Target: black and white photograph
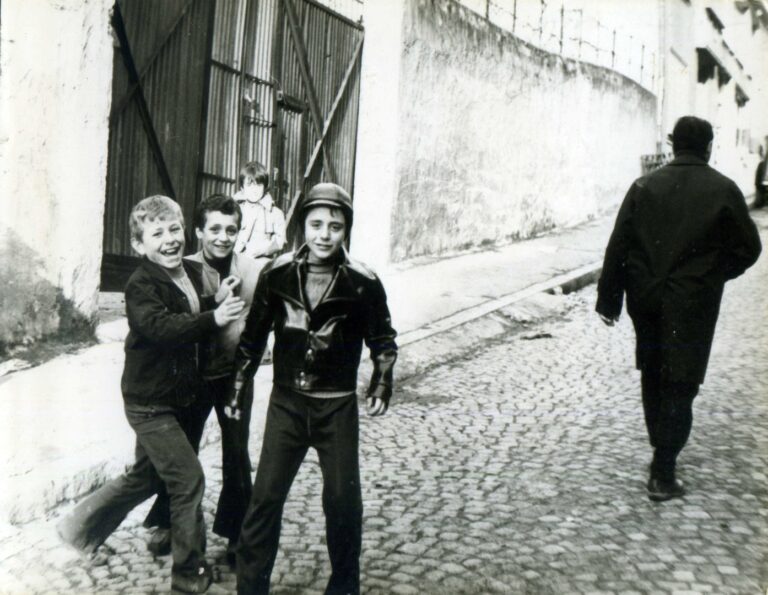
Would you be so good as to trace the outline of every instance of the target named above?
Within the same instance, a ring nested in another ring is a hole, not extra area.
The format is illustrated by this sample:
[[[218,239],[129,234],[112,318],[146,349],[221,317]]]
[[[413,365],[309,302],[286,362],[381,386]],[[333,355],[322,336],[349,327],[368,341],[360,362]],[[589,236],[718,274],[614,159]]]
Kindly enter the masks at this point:
[[[768,265],[763,254],[768,228],[768,0],[0,0],[0,595],[230,594],[235,595],[768,595]]]

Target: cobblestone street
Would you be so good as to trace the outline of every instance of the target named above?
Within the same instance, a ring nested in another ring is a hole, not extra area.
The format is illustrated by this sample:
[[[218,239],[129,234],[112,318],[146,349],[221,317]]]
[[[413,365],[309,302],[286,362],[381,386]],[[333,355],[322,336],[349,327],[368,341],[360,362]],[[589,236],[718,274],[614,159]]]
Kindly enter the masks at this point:
[[[764,294],[768,281],[768,258],[764,254],[752,270],[727,286],[707,379],[694,404],[694,432],[679,461],[679,474],[689,493],[684,499],[652,504],[644,492],[650,453],[643,422],[638,373],[634,370],[632,326],[625,314],[616,328],[605,327],[594,312],[594,285],[567,297],[572,305],[567,316],[512,335],[469,358],[439,367],[398,387],[390,413],[380,419],[361,418],[364,511],[363,590],[367,593],[606,593],[663,593],[764,594],[768,585],[768,353],[767,309]],[[168,592],[171,558],[154,559],[145,549],[146,531],[139,526],[149,502],[134,512],[107,544],[115,552],[108,565],[85,570],[51,536],[52,519],[25,526],[25,543],[0,555],[2,593],[135,593]],[[312,454],[301,469],[286,506],[281,549],[272,579],[275,593],[321,593],[329,574],[320,495],[320,471]],[[200,454],[208,475],[207,508],[209,526],[220,482],[220,445],[212,444]],[[221,571],[215,592],[234,592],[234,575],[221,560],[226,542],[210,534],[209,553]],[[768,216],[756,213],[764,245],[768,242]],[[255,461],[261,444],[252,444]]]

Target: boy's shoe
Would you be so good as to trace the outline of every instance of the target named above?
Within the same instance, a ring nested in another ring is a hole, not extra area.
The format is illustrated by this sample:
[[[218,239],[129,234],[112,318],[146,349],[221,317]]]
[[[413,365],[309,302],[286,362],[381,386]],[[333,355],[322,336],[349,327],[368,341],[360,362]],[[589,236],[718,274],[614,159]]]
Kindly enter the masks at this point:
[[[682,482],[676,480],[668,481],[664,481],[657,478],[651,478],[648,482],[647,486],[648,496],[650,500],[658,502],[666,501],[675,498],[679,498],[684,496],[685,492]]]
[[[198,568],[196,573],[191,575],[172,573],[171,580],[171,594],[188,594],[203,593],[207,591],[213,580],[212,572],[210,568],[207,564],[201,564]]]
[[[165,556],[171,554],[171,533],[170,529],[162,528],[156,528],[147,544],[147,550],[155,556]]]
[[[109,554],[102,551],[89,551],[82,548],[70,537],[67,525],[68,520],[65,518],[56,525],[56,532],[61,542],[67,546],[70,552],[75,554],[81,563],[90,568],[107,565],[109,558]]]

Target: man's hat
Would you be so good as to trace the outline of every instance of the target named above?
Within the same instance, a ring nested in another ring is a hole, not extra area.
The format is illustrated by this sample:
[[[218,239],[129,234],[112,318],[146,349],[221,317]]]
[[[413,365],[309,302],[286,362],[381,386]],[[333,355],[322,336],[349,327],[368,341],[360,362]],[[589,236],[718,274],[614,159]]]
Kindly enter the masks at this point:
[[[302,207],[302,212],[306,213],[307,210],[314,207],[323,206],[340,209],[344,214],[347,223],[347,227],[351,227],[352,223],[353,213],[352,201],[349,195],[343,188],[336,184],[332,183],[319,183],[312,187],[303,202]]]

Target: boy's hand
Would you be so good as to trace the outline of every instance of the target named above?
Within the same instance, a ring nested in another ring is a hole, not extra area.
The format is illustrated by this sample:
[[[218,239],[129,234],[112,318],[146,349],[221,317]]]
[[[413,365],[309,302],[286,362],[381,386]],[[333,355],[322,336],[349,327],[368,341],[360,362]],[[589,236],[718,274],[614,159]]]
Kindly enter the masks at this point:
[[[238,420],[241,418],[241,410],[239,406],[243,384],[236,380],[230,396],[225,405],[224,410],[226,418]]]
[[[381,399],[376,397],[370,397],[369,395],[366,399],[368,407],[368,412],[369,416],[373,417],[382,415],[386,412],[387,408],[387,404]]]
[[[215,295],[215,300],[217,304],[222,302],[227,296],[235,294],[237,289],[240,285],[241,279],[234,275],[231,275],[222,280],[220,285]]]
[[[600,318],[603,322],[605,324],[608,326],[614,326],[615,323],[617,319],[611,318],[598,313],[598,314]]]
[[[235,420],[240,420],[241,416],[241,411],[237,407],[229,405],[224,406],[224,411],[227,418]]]
[[[214,311],[214,316],[217,326],[222,327],[229,323],[238,319],[245,306],[245,302],[240,297],[229,294]]]

